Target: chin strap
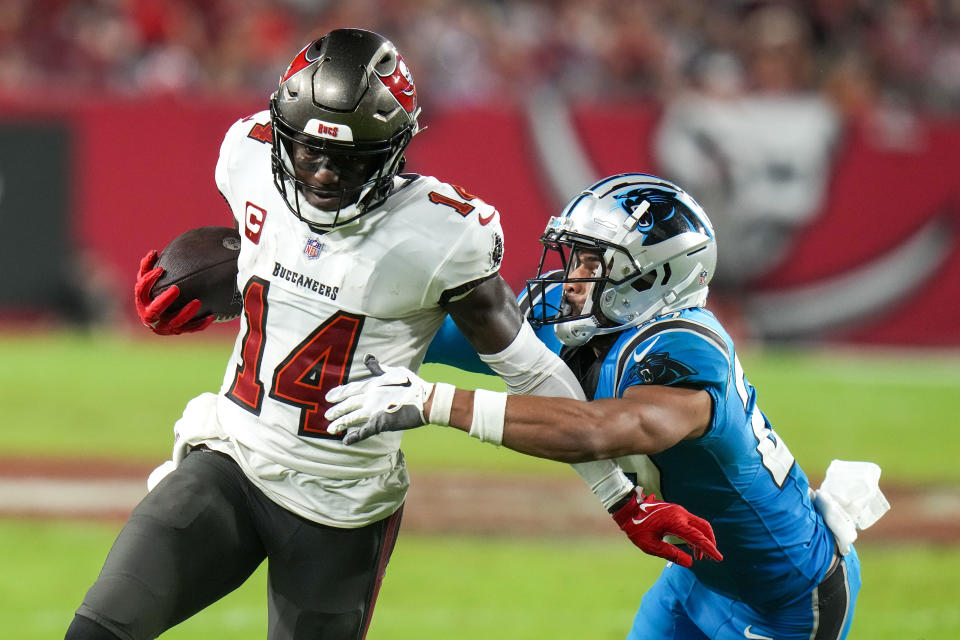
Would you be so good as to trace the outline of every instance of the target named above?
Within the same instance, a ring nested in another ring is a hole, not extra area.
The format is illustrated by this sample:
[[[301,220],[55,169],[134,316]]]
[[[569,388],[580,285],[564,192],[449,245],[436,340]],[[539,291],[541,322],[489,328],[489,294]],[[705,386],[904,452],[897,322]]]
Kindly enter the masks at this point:
[[[556,336],[561,343],[569,347],[575,347],[583,345],[595,336],[601,334],[601,327],[599,319],[592,313],[594,300],[593,289],[598,283],[590,283],[590,288],[587,294],[586,299],[580,314],[592,314],[588,317],[554,324],[554,331]]]
[[[554,325],[554,333],[559,341],[566,346],[571,347],[581,346],[600,333],[600,328],[599,321],[593,315],[592,317],[564,322],[560,322]]]

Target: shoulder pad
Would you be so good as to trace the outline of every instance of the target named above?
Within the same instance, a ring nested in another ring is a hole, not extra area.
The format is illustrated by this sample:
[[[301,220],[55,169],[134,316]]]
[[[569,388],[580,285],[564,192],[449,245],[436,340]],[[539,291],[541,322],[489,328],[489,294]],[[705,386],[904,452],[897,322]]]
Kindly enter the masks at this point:
[[[442,238],[435,249],[442,255],[442,261],[428,289],[426,301],[444,303],[469,293],[474,287],[498,272],[503,257],[504,243],[499,214],[495,208],[460,187],[441,182],[425,175],[420,195],[429,212],[427,217],[435,238]]]
[[[707,325],[681,317],[668,316],[638,328],[630,338],[620,342],[616,350],[618,379],[616,387],[619,394],[627,387],[638,384],[691,386],[701,388],[712,386],[725,386],[729,381],[732,369],[730,351],[731,347],[723,335]]]
[[[265,110],[240,119],[233,123],[224,136],[215,170],[215,179],[217,187],[222,195],[228,202],[232,202],[232,187],[230,183],[231,172],[243,161],[239,156],[243,155],[242,149],[246,142],[260,146],[265,146],[269,149],[271,132],[269,111]]]

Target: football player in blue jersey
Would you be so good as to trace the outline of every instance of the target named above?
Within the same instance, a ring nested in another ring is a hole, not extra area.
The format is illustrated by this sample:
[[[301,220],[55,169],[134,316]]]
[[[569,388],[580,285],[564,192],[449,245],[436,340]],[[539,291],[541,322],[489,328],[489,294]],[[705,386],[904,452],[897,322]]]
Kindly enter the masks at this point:
[[[537,277],[529,281],[521,301],[542,339],[559,353],[579,379],[588,400],[517,396],[483,390],[465,391],[443,383],[429,384],[403,368],[382,367],[370,356],[369,366],[383,375],[334,389],[327,398],[336,403],[327,413],[333,432],[347,431],[345,442],[354,442],[382,432],[416,427],[428,422],[455,427],[479,439],[532,455],[567,462],[616,458],[626,471],[633,465],[640,485],[632,498],[646,514],[665,509],[651,499],[654,492],[711,522],[724,561],[718,563],[697,553],[690,568],[670,562],[642,599],[628,639],[845,639],[850,627],[860,583],[860,564],[849,538],[838,541],[814,503],[808,479],[758,406],[757,392],[746,378],[731,337],[704,306],[716,262],[716,242],[711,223],[700,206],[678,186],[651,175],[627,173],[600,180],[571,201],[560,216],[551,218],[541,239],[544,251]],[[449,348],[459,338],[441,331]],[[471,362],[452,358],[446,361],[470,368]]]

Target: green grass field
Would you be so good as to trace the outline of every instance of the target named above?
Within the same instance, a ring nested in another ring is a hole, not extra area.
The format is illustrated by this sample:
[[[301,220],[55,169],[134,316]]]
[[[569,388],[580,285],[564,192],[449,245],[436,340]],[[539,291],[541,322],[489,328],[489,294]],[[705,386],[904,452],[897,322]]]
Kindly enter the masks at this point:
[[[402,536],[385,582],[369,638],[392,640],[440,638],[623,638],[642,593],[658,573],[661,562],[635,552],[620,540]],[[0,402],[4,417],[0,430],[2,455],[113,456],[156,462],[168,456],[173,424],[189,397],[219,387],[230,343],[214,336],[131,339],[113,335],[32,334],[0,336]],[[819,476],[832,458],[874,460],[885,469],[881,483],[960,484],[960,468],[955,461],[956,397],[960,387],[960,356],[770,351],[741,353],[749,380],[759,389],[761,407],[811,476]],[[26,522],[0,519],[0,536],[5,580],[0,581],[0,615],[7,637],[29,640],[60,637],[107,552],[120,524],[60,521]],[[960,547],[870,545],[869,532],[860,548],[865,580],[851,637],[855,640],[945,640],[960,637],[959,585]],[[494,473],[570,473],[564,466],[485,446],[451,431],[432,427],[404,435],[409,466],[419,470],[461,468]],[[243,588],[163,637],[182,640],[221,637],[252,639],[265,637],[264,576],[262,570]],[[425,377],[451,379],[462,385],[501,387],[497,378],[465,375],[447,367],[427,366]]]
[[[369,636],[373,640],[418,640],[455,638],[459,640],[620,639],[626,635],[643,590],[657,577],[661,562],[633,551],[625,541],[580,539],[558,540],[401,536],[383,586]],[[4,551],[4,580],[0,582],[0,620],[4,620],[4,637],[33,640],[61,637],[80,599],[98,571],[119,525],[63,522],[26,523],[0,520],[0,546]],[[954,640],[960,636],[960,611],[957,607],[957,571],[960,566],[960,548],[889,547],[866,544],[859,547],[865,581],[858,603],[851,640]],[[171,640],[209,640],[213,638],[263,640],[266,631],[265,574],[262,567],[244,587],[162,636]]]
[[[149,461],[165,459],[172,441],[172,426],[188,400],[200,392],[219,389],[231,344],[226,338],[212,339],[206,336],[126,338],[114,335],[58,334],[0,335],[0,394],[5,418],[0,430],[0,450],[7,454],[41,452],[45,455],[121,455]],[[760,406],[810,476],[820,476],[832,458],[873,460],[883,467],[885,477],[916,483],[960,483],[960,465],[956,464],[954,447],[942,445],[955,441],[959,415],[955,399],[960,391],[960,353],[947,356],[930,354],[773,351],[740,353],[748,377],[758,389]],[[507,469],[519,472],[566,473],[564,466],[484,446],[452,432],[433,427],[405,434],[404,450],[414,463],[425,468]],[[464,373],[442,365],[426,365],[422,373],[429,379],[447,379],[466,387],[504,388],[497,377]]]

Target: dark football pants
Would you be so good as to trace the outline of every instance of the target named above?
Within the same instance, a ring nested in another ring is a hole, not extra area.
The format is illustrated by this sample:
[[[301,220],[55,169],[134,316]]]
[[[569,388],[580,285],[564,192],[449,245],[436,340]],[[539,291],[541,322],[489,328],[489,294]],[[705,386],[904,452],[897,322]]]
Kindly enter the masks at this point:
[[[160,482],[134,510],[109,553],[99,577],[88,592],[76,614],[91,619],[125,640],[146,640],[154,638],[240,586],[268,557],[269,640],[293,639],[356,640],[364,638],[388,560],[393,549],[403,508],[390,517],[359,529],[332,528],[300,518],[270,500],[247,480],[237,464],[226,455],[202,449],[189,453],[178,468]]]

